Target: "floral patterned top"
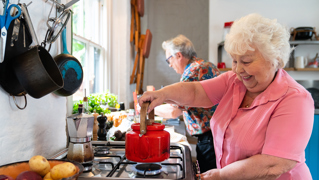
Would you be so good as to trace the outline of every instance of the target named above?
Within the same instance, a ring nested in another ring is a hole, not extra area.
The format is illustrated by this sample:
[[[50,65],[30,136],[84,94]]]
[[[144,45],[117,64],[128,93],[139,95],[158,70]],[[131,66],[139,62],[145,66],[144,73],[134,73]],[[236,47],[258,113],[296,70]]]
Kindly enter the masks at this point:
[[[199,135],[204,133],[210,130],[210,120],[217,106],[217,105],[210,108],[199,108],[193,107],[179,106],[179,108],[183,110],[183,117],[188,131],[190,135]],[[213,78],[219,75],[220,73],[216,66],[210,62],[204,60],[196,57],[193,57],[190,63],[186,66],[184,71],[180,80],[180,82],[185,82],[200,81],[208,79]]]

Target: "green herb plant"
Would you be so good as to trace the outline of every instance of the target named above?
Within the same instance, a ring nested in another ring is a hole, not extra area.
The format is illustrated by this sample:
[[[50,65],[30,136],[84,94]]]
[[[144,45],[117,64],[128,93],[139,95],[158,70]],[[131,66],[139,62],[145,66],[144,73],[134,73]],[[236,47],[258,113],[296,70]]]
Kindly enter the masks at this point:
[[[111,111],[107,108],[103,107],[107,105],[110,107],[115,107],[117,103],[118,105],[117,96],[111,93],[107,92],[108,93],[102,93],[90,94],[88,97],[88,109],[90,113],[93,113],[95,109],[96,113],[101,114],[102,112],[105,114],[109,114]],[[79,104],[83,104],[83,100],[78,100],[80,101],[74,101],[73,104],[73,114],[79,113],[78,112],[78,108]]]

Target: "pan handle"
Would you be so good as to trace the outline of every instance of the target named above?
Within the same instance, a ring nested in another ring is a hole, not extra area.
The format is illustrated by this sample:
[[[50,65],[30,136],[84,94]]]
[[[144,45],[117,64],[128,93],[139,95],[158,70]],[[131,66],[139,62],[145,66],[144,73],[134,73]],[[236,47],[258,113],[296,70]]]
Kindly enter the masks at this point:
[[[17,103],[14,95],[12,95],[13,99],[15,104],[18,109],[23,110],[26,108],[27,104],[27,99],[25,94],[23,94],[25,100],[25,104],[24,107],[20,107]]]
[[[27,7],[25,3],[21,3],[23,4],[20,4],[22,11],[22,12],[27,23],[27,26],[31,34],[32,38],[32,46],[39,45],[39,43],[34,29],[29,13]]]

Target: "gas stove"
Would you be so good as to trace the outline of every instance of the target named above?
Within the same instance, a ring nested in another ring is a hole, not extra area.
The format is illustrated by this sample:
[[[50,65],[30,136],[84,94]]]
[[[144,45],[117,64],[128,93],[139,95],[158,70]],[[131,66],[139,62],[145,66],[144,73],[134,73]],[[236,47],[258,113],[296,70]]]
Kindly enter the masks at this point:
[[[125,141],[92,141],[92,145],[94,150],[94,160],[79,177],[78,180],[94,180],[113,179],[124,180],[137,178],[156,179],[164,179],[169,180],[176,179],[191,180],[196,179],[194,168],[191,157],[190,150],[187,146],[175,143],[171,143],[170,150],[170,157],[166,160],[161,162],[155,163],[137,163],[126,159],[125,154]],[[50,158],[51,159],[66,159],[66,157],[69,149],[65,149]]]

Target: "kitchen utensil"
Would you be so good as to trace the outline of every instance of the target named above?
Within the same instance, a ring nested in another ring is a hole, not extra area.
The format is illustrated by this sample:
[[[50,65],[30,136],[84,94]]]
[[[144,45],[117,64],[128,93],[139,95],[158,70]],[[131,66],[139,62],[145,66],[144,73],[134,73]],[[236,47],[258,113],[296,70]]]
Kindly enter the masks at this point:
[[[44,42],[42,42],[42,46],[46,47],[46,43],[50,43],[50,46],[58,38],[62,31],[65,27],[70,18],[71,14],[71,10],[69,9],[67,9],[63,11],[63,13],[57,18],[48,18],[47,23],[48,29],[45,36]],[[51,22],[51,26],[50,24]]]
[[[55,91],[54,93],[61,96],[67,96],[71,95],[77,91],[80,87],[83,81],[83,71],[82,67],[80,63],[74,56],[70,55],[67,49],[66,36],[66,29],[64,29],[62,33],[63,52],[59,55],[54,58],[55,61],[62,75],[62,77],[64,81],[64,86],[61,88]]]
[[[30,169],[28,161],[19,161],[21,162],[16,162],[0,166],[0,175],[6,175],[11,177],[15,179],[20,173],[26,171],[30,171]],[[77,173],[70,177],[66,178],[62,178],[62,180],[77,180],[78,176],[83,173],[83,167],[80,163],[72,161],[66,160],[48,159],[47,159],[50,164],[51,168],[56,165],[61,164],[65,162],[69,162],[73,163],[76,167],[77,171]]]
[[[309,68],[318,68],[318,61],[314,60],[310,62],[309,62],[307,66]]]
[[[98,129],[97,133],[98,137],[98,140],[101,140],[106,141],[107,140],[106,136],[107,136],[106,124],[107,118],[103,113],[103,111],[100,116],[97,117],[98,125]]]
[[[165,160],[169,158],[170,152],[170,134],[166,131],[164,131],[165,125],[157,123],[154,123],[154,109],[149,114],[149,120],[146,119],[147,111],[149,105],[149,101],[145,103],[143,103],[140,112],[140,123],[135,123],[131,125],[132,131],[126,132],[126,139],[125,154],[127,159],[131,161],[140,162],[160,162]]]
[[[291,32],[292,40],[304,40],[311,39],[314,33],[314,28],[312,27],[298,27],[296,28],[291,28]]]
[[[72,0],[65,4],[66,5],[62,4],[61,4],[54,0],[51,0],[53,3],[57,5],[57,11],[60,12],[70,7],[74,4],[78,2],[80,0]]]
[[[144,15],[144,0],[137,0],[137,9],[140,16],[141,17],[145,16]]]
[[[157,179],[174,180],[196,180],[195,175],[191,153],[190,149],[187,145],[183,145],[179,143],[171,143],[170,150],[170,155],[169,159],[159,163],[152,163],[154,164],[158,164],[162,166],[162,173],[158,175],[147,176],[147,171],[144,175],[139,175],[136,170],[138,168],[135,166],[142,164],[151,164],[149,163],[138,163],[126,160],[125,152],[125,146],[126,142],[122,141],[92,141],[92,145],[96,156],[94,157],[92,170],[88,172],[84,172],[79,176],[79,180],[81,179],[90,180],[123,180],[136,179],[140,180],[142,179],[153,180]],[[67,148],[66,147],[49,158],[51,159],[60,159],[65,157],[67,153]]]
[[[32,22],[28,11],[27,6],[25,3],[23,3],[21,4],[20,5],[22,9],[23,16],[25,19],[27,23],[27,26],[32,38],[32,42],[31,47],[34,46],[40,45],[39,44],[34,28],[34,27]],[[24,25],[23,28],[25,28]]]
[[[307,88],[307,89],[311,94],[314,101],[315,109],[319,109],[319,89],[318,89],[314,87],[310,87],[312,88]]]
[[[97,114],[95,109],[92,114],[94,117],[93,133],[93,141],[97,141],[98,139],[98,128],[99,130],[97,118],[99,116],[98,112]]]
[[[217,66],[219,68],[226,68],[225,62],[219,62]]]
[[[76,161],[83,164],[92,163],[93,158],[94,160],[94,155],[91,141],[94,121],[94,117],[95,116],[82,113],[83,111],[83,105],[81,104],[78,109],[79,113],[71,116],[67,117],[67,122],[68,132],[70,139],[68,152],[67,157],[67,159],[71,160]]]
[[[148,29],[147,28],[145,38],[143,46],[143,51],[144,55],[143,53],[144,58],[148,58],[149,56],[151,46],[152,38],[152,34],[150,30]]]
[[[11,23],[8,29],[7,34],[7,39],[12,39],[14,35],[14,28],[16,34],[17,30],[18,32],[14,38],[18,40],[14,41],[14,46],[11,46],[11,42],[9,40],[6,42],[5,55],[3,63],[0,63],[0,83],[3,89],[12,96],[15,104],[21,110],[25,108],[27,104],[26,93],[23,87],[18,80],[14,72],[13,66],[14,64],[12,58],[21,54],[29,50],[29,46],[32,42],[32,38],[28,29],[24,27],[26,23],[25,16],[25,12],[22,11],[21,4],[19,4],[22,12],[19,18],[14,21],[19,20],[20,23],[14,24],[16,23]],[[16,96],[24,96],[25,104],[24,106],[20,106],[16,101]],[[18,11],[12,12],[17,13]],[[5,1],[4,5],[7,2]]]
[[[63,87],[63,81],[62,76],[59,69],[58,69],[57,65],[49,53],[46,49],[38,45],[36,45],[29,50],[13,58],[12,57],[13,64],[13,68],[18,80],[25,90],[29,95],[35,98],[40,98],[54,91]],[[23,3],[21,7],[27,22],[29,30],[31,34],[33,40],[36,40],[34,29],[31,22],[29,22],[30,18],[25,4]]]
[[[16,96],[22,96],[26,94],[26,93],[23,87],[19,82],[14,72],[13,67],[13,63],[12,58],[21,54],[27,51],[29,46],[32,42],[31,34],[30,33],[28,29],[28,28],[23,29],[23,27],[26,23],[25,18],[21,16],[20,22],[20,26],[18,35],[18,39],[13,46],[10,45],[11,41],[7,41],[6,50],[6,55],[4,60],[3,63],[0,63],[0,83],[2,87],[5,91],[11,95]],[[11,23],[8,30],[8,39],[11,38],[14,26],[14,23]],[[26,47],[24,47],[24,42],[25,40]],[[25,34],[25,38],[24,39],[23,34]]]
[[[0,50],[1,51],[0,62],[1,63],[4,61],[6,45],[7,35],[7,31],[11,23],[11,21],[17,18],[21,15],[21,10],[19,6],[15,4],[11,4],[8,9],[9,0],[6,0],[4,6],[4,8],[3,15],[0,15],[0,19],[1,37],[1,44],[2,48]],[[12,8],[16,8],[17,9],[17,13],[15,16],[11,16],[10,12],[14,9]]]
[[[13,67],[16,75],[20,83],[24,88],[27,93],[31,96],[35,98],[40,98],[54,91],[63,87],[63,80],[60,71],[55,62],[51,56],[47,51],[47,50],[40,46],[36,46],[28,51],[12,59],[14,63]]]
[[[303,56],[299,56],[295,58],[295,64],[294,62],[295,68],[305,68],[305,67],[307,64],[308,63],[307,58],[304,58]]]
[[[14,24],[14,26],[11,39],[11,46],[14,46],[14,42],[18,40],[18,37],[20,25],[20,21],[19,19],[15,19]]]

